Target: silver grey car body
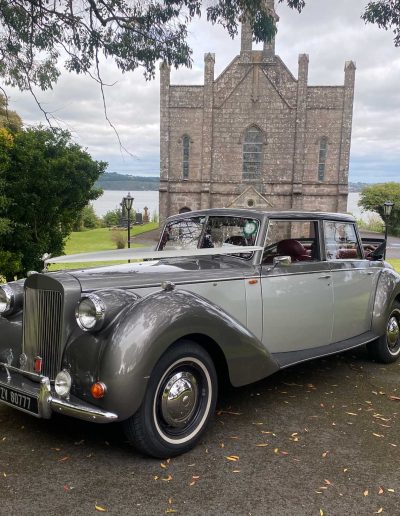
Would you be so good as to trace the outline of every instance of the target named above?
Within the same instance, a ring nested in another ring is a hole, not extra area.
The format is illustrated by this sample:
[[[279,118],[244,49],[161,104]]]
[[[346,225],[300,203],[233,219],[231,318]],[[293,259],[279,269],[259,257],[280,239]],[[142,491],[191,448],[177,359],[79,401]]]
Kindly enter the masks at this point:
[[[374,357],[393,362],[400,352],[399,328],[400,276],[368,248],[368,258],[352,217],[340,214],[295,212],[263,212],[252,210],[214,209],[177,215],[167,220],[157,247],[157,251],[183,243],[189,230],[193,256],[181,258],[167,258],[103,267],[31,275],[26,280],[10,283],[4,287],[10,300],[10,307],[0,318],[0,401],[36,416],[47,418],[54,412],[100,423],[124,420],[131,441],[143,451],[155,456],[170,456],[187,450],[199,439],[215,405],[217,383],[213,378],[214,368],[218,379],[225,375],[235,387],[259,380],[293,364],[367,344]],[[83,298],[99,300],[99,326],[88,332],[77,324],[77,307]],[[54,382],[61,370],[68,373],[71,384],[65,396],[55,393]],[[145,443],[151,424],[160,446]],[[257,247],[255,252],[235,254],[235,245]],[[232,249],[232,255],[213,255],[217,246]],[[92,388],[95,383],[105,390],[102,397],[93,397]],[[198,248],[209,249],[210,255],[195,255]]]

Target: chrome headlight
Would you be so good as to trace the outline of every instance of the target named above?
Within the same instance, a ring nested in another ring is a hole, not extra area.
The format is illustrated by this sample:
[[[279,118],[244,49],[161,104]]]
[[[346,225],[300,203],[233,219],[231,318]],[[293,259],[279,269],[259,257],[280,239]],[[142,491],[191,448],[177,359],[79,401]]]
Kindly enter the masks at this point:
[[[100,297],[94,294],[89,294],[81,299],[75,311],[75,317],[80,328],[85,331],[98,331],[103,327],[106,310],[105,305]]]
[[[15,296],[13,289],[9,285],[5,284],[5,285],[0,286],[0,315],[6,315],[12,312],[14,307]]]

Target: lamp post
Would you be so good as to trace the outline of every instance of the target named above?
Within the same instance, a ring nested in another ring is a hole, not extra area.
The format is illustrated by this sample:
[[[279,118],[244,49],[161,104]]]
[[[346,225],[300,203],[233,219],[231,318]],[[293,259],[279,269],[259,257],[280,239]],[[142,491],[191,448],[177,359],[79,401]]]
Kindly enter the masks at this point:
[[[132,198],[129,191],[128,195],[123,198],[123,204],[128,214],[128,248],[130,248],[130,214],[132,207],[134,199],[133,196]]]
[[[387,237],[388,239],[388,221],[390,217],[394,204],[393,202],[389,201],[385,201],[383,204],[383,208],[385,227],[385,246],[383,256],[384,260],[385,258],[386,260]]]

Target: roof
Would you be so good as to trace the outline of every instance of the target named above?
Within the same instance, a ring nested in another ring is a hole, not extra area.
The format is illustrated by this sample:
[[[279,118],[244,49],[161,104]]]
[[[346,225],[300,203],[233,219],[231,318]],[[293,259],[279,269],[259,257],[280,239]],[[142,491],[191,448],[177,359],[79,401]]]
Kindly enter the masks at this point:
[[[297,219],[330,220],[351,222],[355,222],[355,218],[348,214],[338,213],[289,210],[282,211],[276,210],[267,210],[269,211],[250,209],[226,208],[217,208],[213,209],[209,209],[187,212],[169,217],[168,220],[173,220],[190,217],[215,215],[213,216],[237,216],[249,218],[256,218],[261,216],[272,219]]]

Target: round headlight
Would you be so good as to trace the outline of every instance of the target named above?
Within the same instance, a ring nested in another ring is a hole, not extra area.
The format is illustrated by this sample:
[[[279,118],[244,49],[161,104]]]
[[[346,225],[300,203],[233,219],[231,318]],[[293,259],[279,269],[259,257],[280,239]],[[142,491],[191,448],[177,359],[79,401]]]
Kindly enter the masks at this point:
[[[69,394],[71,389],[72,381],[70,374],[65,370],[63,370],[56,376],[55,381],[54,387],[57,394],[61,397],[67,397]]]
[[[2,285],[0,288],[0,315],[5,315],[12,311],[13,310],[14,300],[15,297],[12,288],[6,284],[7,285]]]
[[[103,325],[105,316],[105,306],[102,300],[97,295],[91,294],[81,299],[77,307],[75,315],[78,324],[81,329],[85,331],[99,331]]]

